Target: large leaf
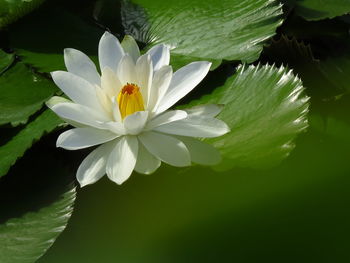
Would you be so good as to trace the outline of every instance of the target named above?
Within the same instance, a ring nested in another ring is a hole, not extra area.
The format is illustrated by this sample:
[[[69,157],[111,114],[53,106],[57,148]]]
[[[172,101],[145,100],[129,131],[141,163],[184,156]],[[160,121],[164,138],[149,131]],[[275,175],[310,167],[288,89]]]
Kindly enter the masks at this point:
[[[282,66],[278,68],[266,65],[267,66],[239,66],[237,73],[228,79],[224,86],[218,88],[211,94],[191,104],[201,104],[212,103],[225,104],[224,109],[218,117],[224,120],[230,127],[232,131],[228,134],[208,141],[214,144],[222,153],[224,160],[217,169],[227,169],[235,166],[258,167],[270,166],[279,162],[288,155],[294,147],[294,140],[297,134],[306,129],[308,125],[306,115],[308,111],[308,98],[303,93],[304,89],[300,79],[292,74],[293,73]]]
[[[50,98],[55,93],[56,89],[55,85],[47,79],[36,74],[35,74],[22,63],[17,63],[14,67],[9,69],[0,76],[0,125],[10,123],[13,125],[17,125],[20,123],[25,123],[29,117],[41,108],[44,102]]]
[[[0,261],[3,263],[33,263],[41,256],[42,256],[53,243],[57,237],[65,228],[73,210],[73,206],[76,194],[75,188],[71,188],[64,193],[62,195],[58,200],[47,206],[42,208],[38,211],[28,213],[20,217],[11,219],[0,226],[0,241],[1,245],[0,250]]]
[[[0,179],[0,205],[1,209],[0,218],[0,262],[7,263],[28,263],[35,262],[53,243],[60,233],[64,230],[71,215],[75,197],[74,174],[66,165],[66,161],[63,157],[63,153],[57,150],[53,142],[56,135],[51,137],[47,136],[34,146],[17,162],[16,166],[12,167],[8,174]]]
[[[62,122],[54,113],[49,110],[48,109],[31,122],[29,123],[12,138],[4,145],[0,146],[0,177],[6,174],[11,166],[15,163],[18,158],[22,157],[26,150],[30,148],[34,142],[38,140],[46,133],[53,131]]]
[[[340,89],[349,92],[350,90],[350,50],[349,48],[339,54],[331,54],[320,63],[320,68],[323,73],[331,83]]]
[[[24,62],[32,65],[38,70],[42,72],[49,72],[57,70],[65,70],[63,55],[64,48],[75,48],[80,50],[91,56],[97,56],[98,42],[103,33],[102,30],[85,22],[78,17],[64,11],[53,6],[51,9],[40,9],[30,15],[17,24],[10,33],[10,40],[11,44]]]
[[[161,43],[168,44],[172,49],[173,60],[176,65],[186,64],[191,60],[205,60],[214,61],[216,66],[220,60],[239,60],[247,62],[255,61],[259,57],[264,41],[274,35],[276,29],[281,23],[280,16],[282,12],[281,7],[278,1],[262,0],[173,0],[168,1],[156,0],[133,0],[132,2],[124,0],[122,4],[122,19],[126,32],[132,35],[142,42],[152,45]]]
[[[0,0],[0,28],[1,28],[11,23],[31,11],[43,2],[46,0],[10,0],[12,1],[6,0]]]
[[[350,13],[350,1],[348,0],[290,0],[285,0],[288,4],[295,5],[296,13],[304,18],[308,20],[319,20],[328,18],[332,18],[346,14]]]
[[[280,39],[271,41],[270,45],[265,48],[262,56],[262,60],[272,62],[279,66],[281,65],[285,65],[294,70],[292,71],[302,79],[304,85],[308,90],[309,94],[322,99],[336,96],[344,92],[344,88],[338,81],[333,81],[329,80],[334,77],[340,77],[341,73],[338,68],[330,68],[331,65],[327,66],[327,65],[332,63],[333,59],[331,58],[327,64],[323,60],[315,59],[313,52],[310,45],[306,45],[302,42],[297,41],[295,38],[289,38],[283,35]],[[344,82],[346,81],[346,74],[343,74],[342,78],[338,79]],[[332,73],[334,70],[338,75]],[[322,68],[328,69],[330,70],[323,70]]]
[[[294,72],[300,76],[303,81],[304,86],[308,89],[309,94],[322,99],[329,99],[350,90],[350,48],[338,49],[337,52],[327,51],[327,57],[320,59],[315,59],[311,45],[306,45],[302,42],[299,42],[294,38],[289,39],[283,35],[280,39],[271,41],[270,45],[265,48],[262,56],[262,60],[276,63],[278,65],[288,65]]]

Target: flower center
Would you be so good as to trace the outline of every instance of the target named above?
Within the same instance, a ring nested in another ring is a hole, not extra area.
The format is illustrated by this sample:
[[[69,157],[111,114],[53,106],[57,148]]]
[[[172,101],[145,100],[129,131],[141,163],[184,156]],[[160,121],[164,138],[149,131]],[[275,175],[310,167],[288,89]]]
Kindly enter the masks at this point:
[[[141,95],[140,89],[136,84],[128,83],[127,83],[122,89],[119,94],[117,101],[118,99],[119,108],[122,119],[126,118],[125,117],[138,111],[144,111],[144,106],[142,94]]]

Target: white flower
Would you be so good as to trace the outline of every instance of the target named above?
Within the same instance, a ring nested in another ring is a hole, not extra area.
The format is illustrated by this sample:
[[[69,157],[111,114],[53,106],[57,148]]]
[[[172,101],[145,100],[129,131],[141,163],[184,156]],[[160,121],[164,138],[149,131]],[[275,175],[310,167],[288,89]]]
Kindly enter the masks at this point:
[[[148,174],[153,173],[160,165],[162,161],[171,165],[179,167],[190,166],[191,162],[207,165],[211,165],[220,161],[220,155],[213,147],[194,138],[218,137],[230,131],[225,123],[214,117],[222,110],[219,105],[207,105],[199,106],[186,110],[169,110],[173,105],[193,89],[206,75],[212,63],[206,62],[193,62],[180,69],[173,74],[172,68],[169,64],[170,55],[169,48],[163,44],[152,47],[146,54],[141,55],[136,42],[132,37],[126,36],[120,45],[116,37],[107,32],[102,37],[99,44],[98,51],[101,77],[93,62],[83,53],[74,49],[64,49],[64,59],[68,72],[62,71],[52,72],[52,78],[57,85],[72,101],[59,97],[53,97],[47,104],[55,113],[68,123],[75,127],[62,133],[57,140],[57,146],[70,150],[75,150],[100,145],[84,159],[77,171],[77,179],[82,186],[94,183],[105,174],[113,181],[120,184],[129,178],[133,170],[139,173]]]

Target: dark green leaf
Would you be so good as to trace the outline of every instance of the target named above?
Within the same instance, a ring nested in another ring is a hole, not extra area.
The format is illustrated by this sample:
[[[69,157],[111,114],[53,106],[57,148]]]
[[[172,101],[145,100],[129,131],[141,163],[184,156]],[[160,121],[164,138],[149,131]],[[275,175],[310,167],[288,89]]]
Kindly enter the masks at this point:
[[[12,54],[5,53],[4,51],[0,50],[0,75],[13,63],[14,59],[14,55]]]
[[[322,99],[336,96],[344,92],[344,88],[337,83],[332,83],[329,79],[330,75],[322,70],[322,65],[324,62],[314,58],[313,52],[310,45],[306,45],[302,42],[298,42],[295,38],[290,39],[284,36],[283,35],[280,39],[272,41],[264,50],[262,57],[265,62],[272,62],[279,66],[281,65],[285,65],[294,70],[292,71],[302,79],[304,85],[308,90],[309,94]]]
[[[57,70],[65,70],[63,55],[64,48],[75,48],[80,50],[91,56],[97,56],[98,43],[103,31],[96,27],[84,22],[78,17],[59,9],[53,10],[44,9],[36,11],[16,25],[11,32],[10,38],[12,47],[14,47],[24,62],[32,65],[42,72],[49,72]]]
[[[34,142],[38,140],[46,133],[53,131],[62,122],[54,113],[49,110],[47,110],[36,118],[36,119],[29,123],[20,131],[4,145],[0,146],[0,177],[6,174],[11,166],[15,163],[18,158],[22,157],[26,150],[30,148]]]
[[[2,28],[18,19],[19,18],[28,13],[45,1],[46,0],[10,0],[12,1],[4,0],[0,0],[0,28]]]
[[[0,241],[1,245],[0,250],[0,261],[3,263],[33,263],[46,252],[66,226],[72,212],[76,194],[75,188],[70,188],[56,201],[49,205],[38,210],[40,211],[30,212],[20,217],[11,219],[0,226]]]
[[[303,1],[297,0],[284,0],[291,5],[295,5],[296,13],[301,16],[307,20],[319,20],[328,18],[332,18],[346,14],[350,13],[350,1],[348,0],[301,0]]]
[[[26,122],[28,118],[42,107],[43,103],[51,97],[55,93],[56,89],[55,85],[47,79],[35,74],[22,63],[17,63],[14,67],[8,70],[0,76],[0,125],[8,123],[15,125]]]

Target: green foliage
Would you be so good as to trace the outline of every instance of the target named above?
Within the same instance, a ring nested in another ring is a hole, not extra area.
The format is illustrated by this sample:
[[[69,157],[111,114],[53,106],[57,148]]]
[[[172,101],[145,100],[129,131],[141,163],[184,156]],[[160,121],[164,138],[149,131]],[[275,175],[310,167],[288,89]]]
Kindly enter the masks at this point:
[[[305,87],[309,88],[309,93],[320,98],[329,98],[340,94],[344,92],[344,88],[335,83],[334,84],[328,79],[332,74],[326,70],[321,69],[326,66],[323,61],[315,58],[310,45],[306,45],[302,42],[297,41],[296,38],[290,38],[283,36],[280,39],[271,41],[270,45],[266,47],[262,56],[264,61],[272,61],[278,65],[282,65],[284,64],[293,69],[294,72],[299,75],[302,80]],[[345,75],[344,73],[343,80]]]
[[[1,0],[0,3],[0,28],[2,28],[8,25],[24,15],[28,13],[45,1],[46,0]]]
[[[337,87],[345,92],[350,92],[350,49],[348,48],[339,54],[331,54],[326,58],[322,61],[320,66],[323,73],[333,85]]]
[[[22,157],[26,150],[30,148],[34,142],[38,140],[46,133],[52,132],[58,125],[63,123],[54,113],[49,110],[47,110],[41,114],[28,124],[14,136],[4,145],[0,146],[0,177],[6,174],[11,166],[15,163],[18,158]]]
[[[64,48],[75,48],[80,50],[91,56],[96,56],[97,52],[98,42],[104,31],[96,27],[90,25],[81,20],[80,18],[62,10],[51,9],[44,12],[36,12],[27,18],[25,23],[20,23],[14,27],[10,37],[11,44],[24,62],[33,66],[41,72],[51,72],[57,70],[65,70],[63,55]],[[44,25],[41,21],[45,21]]]
[[[14,60],[14,56],[13,54],[9,54],[1,50],[0,51],[0,75],[12,64]]]
[[[202,104],[211,103],[224,104],[224,109],[218,117],[223,120],[230,126],[231,130],[229,134],[213,139],[207,140],[219,148],[225,160],[216,168],[220,169],[228,169],[235,166],[254,167],[262,167],[274,165],[286,157],[295,146],[293,141],[298,133],[305,130],[308,126],[306,116],[308,109],[308,98],[303,93],[302,81],[289,70],[283,67],[267,66],[239,66],[236,73],[226,81],[225,85],[217,89],[212,93],[195,102],[194,104]]]
[[[127,33],[132,35],[142,42],[152,45],[164,43],[172,47],[172,54],[176,56],[176,64],[184,64],[189,61],[185,58],[190,56],[194,60],[207,60],[217,62],[223,60],[237,60],[247,62],[253,62],[259,57],[264,41],[274,35],[277,27],[282,23],[280,17],[282,13],[281,6],[277,1],[261,0],[227,0],[203,1],[199,0],[183,1],[173,0],[169,1],[153,0],[136,0],[131,2],[127,1],[122,1],[122,20]]]
[[[41,108],[44,102],[50,98],[54,94],[57,89],[53,83],[47,79],[39,75],[34,73],[22,63],[17,63],[16,65],[2,74],[0,80],[0,125],[8,123],[15,125],[26,123],[29,117]]]
[[[350,1],[348,0],[291,0],[285,0],[288,4],[295,5],[295,9],[297,14],[310,21],[315,20],[319,20],[323,19],[332,18],[346,14],[350,13]]]
[[[72,212],[76,194],[75,188],[71,188],[66,190],[56,201],[40,209],[40,210],[27,213],[22,216],[10,219],[0,226],[0,241],[1,245],[0,250],[0,261],[4,263],[33,263],[46,252],[49,247],[53,244],[57,237],[65,228]]]

